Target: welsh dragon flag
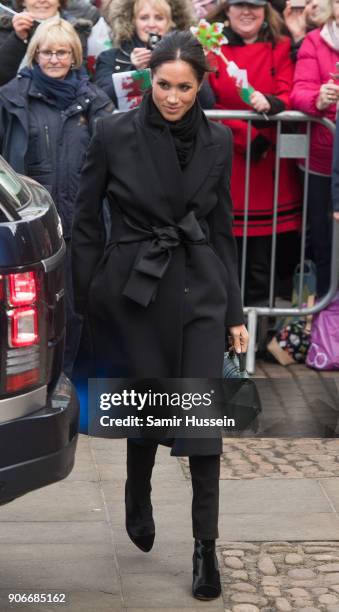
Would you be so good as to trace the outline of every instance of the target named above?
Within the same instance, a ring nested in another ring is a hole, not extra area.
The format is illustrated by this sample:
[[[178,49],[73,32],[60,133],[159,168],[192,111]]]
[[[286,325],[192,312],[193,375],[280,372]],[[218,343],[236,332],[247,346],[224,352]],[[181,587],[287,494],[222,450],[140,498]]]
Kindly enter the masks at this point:
[[[246,104],[251,105],[250,100],[250,96],[255,90],[248,82],[247,69],[240,69],[235,62],[228,60],[222,52],[222,46],[228,44],[228,39],[223,35],[224,24],[220,22],[216,22],[211,24],[202,18],[197,27],[191,27],[192,34],[197,38],[204,49],[207,52],[211,51],[220,57],[226,66],[226,71],[235,84],[239,95]]]
[[[227,73],[232,79],[235,84],[240,97],[246,104],[251,105],[250,98],[251,94],[256,90],[248,83],[247,69],[240,69],[235,62],[229,61],[227,68]]]
[[[143,96],[146,91],[151,88],[151,73],[149,69],[142,70],[138,70],[120,73],[114,73],[112,76],[115,90],[118,102],[118,109],[122,111],[127,111],[139,106]]]

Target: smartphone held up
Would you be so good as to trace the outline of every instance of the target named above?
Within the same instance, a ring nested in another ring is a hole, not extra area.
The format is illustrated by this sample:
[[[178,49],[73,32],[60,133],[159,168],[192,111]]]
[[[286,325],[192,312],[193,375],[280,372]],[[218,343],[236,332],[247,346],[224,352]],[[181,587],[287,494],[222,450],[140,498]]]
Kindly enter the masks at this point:
[[[304,9],[306,5],[306,0],[290,0],[290,7],[293,9]]]

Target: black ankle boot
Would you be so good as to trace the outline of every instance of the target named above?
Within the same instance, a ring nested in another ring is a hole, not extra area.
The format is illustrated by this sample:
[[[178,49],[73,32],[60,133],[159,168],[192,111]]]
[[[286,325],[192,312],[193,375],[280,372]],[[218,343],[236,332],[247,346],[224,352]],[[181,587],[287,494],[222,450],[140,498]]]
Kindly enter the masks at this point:
[[[155,527],[152,512],[152,508],[150,496],[146,499],[134,500],[130,492],[127,479],[125,487],[126,526],[126,530],[131,540],[138,548],[144,552],[149,552],[153,546],[155,535]]]
[[[209,600],[219,597],[221,593],[220,575],[218,567],[218,562],[215,551],[215,540],[195,540],[195,544],[193,558],[193,579],[192,592],[194,597],[201,600]]]

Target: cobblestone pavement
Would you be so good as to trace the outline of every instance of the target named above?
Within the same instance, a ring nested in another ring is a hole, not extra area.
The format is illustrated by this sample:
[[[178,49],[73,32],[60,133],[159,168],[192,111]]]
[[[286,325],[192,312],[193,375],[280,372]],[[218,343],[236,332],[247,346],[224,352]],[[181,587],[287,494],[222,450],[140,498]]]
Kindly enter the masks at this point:
[[[306,478],[311,477],[322,478],[334,476],[339,476],[339,459],[338,455],[339,443],[338,439],[296,439],[256,439],[224,441],[224,450],[221,465],[221,479],[250,479],[271,477],[276,478]]]
[[[221,479],[231,480],[240,479],[274,478],[326,478],[339,476],[339,439],[284,439],[262,438],[260,439],[242,439],[224,440],[221,464]],[[190,478],[187,458],[180,458],[186,478]]]
[[[222,578],[225,612],[287,612],[291,611],[310,612],[339,612],[339,541],[325,542],[299,542],[301,543],[281,542],[267,542],[259,544],[234,542],[225,544],[219,547],[219,560]]]

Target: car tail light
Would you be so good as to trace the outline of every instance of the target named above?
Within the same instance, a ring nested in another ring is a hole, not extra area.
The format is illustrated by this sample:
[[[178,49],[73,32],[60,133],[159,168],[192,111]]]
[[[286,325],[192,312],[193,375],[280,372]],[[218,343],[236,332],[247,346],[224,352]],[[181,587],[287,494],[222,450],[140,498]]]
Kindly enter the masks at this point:
[[[39,384],[40,376],[39,316],[39,299],[36,273],[33,270],[5,275],[0,275],[0,302],[4,302],[5,308],[4,316],[7,321],[7,329],[8,345],[6,357],[6,373],[4,381],[4,386],[7,392],[23,391],[35,384]]]
[[[33,271],[19,273],[9,274],[9,302],[11,306],[22,306],[29,305],[35,302],[37,294],[36,287],[36,279]]]
[[[8,315],[10,323],[9,343],[11,347],[24,347],[33,345],[38,343],[39,338],[38,333],[38,322],[37,311],[35,307],[23,307],[14,309],[12,311],[8,311]]]
[[[14,392],[37,383],[39,382],[39,378],[40,374],[39,369],[33,369],[22,373],[8,376],[6,386],[6,392]]]

